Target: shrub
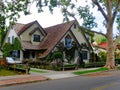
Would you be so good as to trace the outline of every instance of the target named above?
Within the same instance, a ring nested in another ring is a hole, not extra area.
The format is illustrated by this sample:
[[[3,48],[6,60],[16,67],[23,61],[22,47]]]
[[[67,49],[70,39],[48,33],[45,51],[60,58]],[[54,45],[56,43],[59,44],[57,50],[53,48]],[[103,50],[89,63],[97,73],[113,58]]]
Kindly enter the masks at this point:
[[[55,59],[62,59],[63,57],[62,53],[58,51],[54,51],[52,55],[52,58]]]
[[[101,61],[106,61],[107,55],[108,54],[104,51],[100,51],[98,54],[100,58]]]
[[[86,68],[95,67],[100,67],[105,65],[105,62],[89,62],[91,63],[86,63],[84,67]]]

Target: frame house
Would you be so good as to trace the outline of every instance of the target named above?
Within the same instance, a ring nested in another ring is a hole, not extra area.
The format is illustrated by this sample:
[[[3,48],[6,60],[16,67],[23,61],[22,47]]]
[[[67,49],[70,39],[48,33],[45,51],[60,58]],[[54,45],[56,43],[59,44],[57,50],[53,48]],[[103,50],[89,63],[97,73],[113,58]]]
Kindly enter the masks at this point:
[[[8,31],[5,38],[3,46],[8,42],[12,44],[14,44],[14,40],[16,36],[20,41],[22,48],[22,50],[14,52],[15,54],[16,52],[16,56],[19,60],[23,60],[30,59],[35,60],[39,58],[44,59],[54,51],[58,50],[57,47],[61,42],[67,49],[73,48],[72,47],[72,42],[74,42],[76,43],[78,48],[75,51],[73,55],[74,55],[74,62],[76,61],[79,56],[79,50],[83,51],[82,52],[82,57],[85,62],[89,62],[89,61],[91,58],[90,54],[94,51],[93,50],[90,43],[90,36],[85,34],[83,28],[79,26],[78,22],[76,20],[72,20],[72,21],[64,23],[63,23],[49,27],[45,28],[41,28],[43,27],[36,21],[31,22],[27,24],[23,24],[17,23],[9,30]],[[85,44],[82,46],[86,45],[88,48],[88,49],[79,47],[81,44]],[[64,60],[66,60],[65,56],[67,55],[64,52]]]

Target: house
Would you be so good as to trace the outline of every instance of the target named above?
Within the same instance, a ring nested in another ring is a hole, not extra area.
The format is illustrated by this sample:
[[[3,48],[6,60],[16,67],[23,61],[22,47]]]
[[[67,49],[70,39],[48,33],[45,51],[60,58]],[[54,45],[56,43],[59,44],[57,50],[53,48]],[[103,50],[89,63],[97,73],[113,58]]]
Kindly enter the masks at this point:
[[[5,38],[3,46],[4,45],[8,42],[12,44],[14,44],[14,38],[17,37],[20,41],[22,48],[23,49],[19,51],[15,51],[12,53],[16,53],[16,57],[17,55],[20,60],[30,59],[34,60],[38,58],[44,59],[53,52],[57,50],[60,43],[62,43],[67,50],[70,50],[72,47],[73,46],[72,43],[75,42],[78,48],[72,52],[74,57],[74,62],[78,59],[79,55],[79,53],[80,49],[82,53],[82,57],[85,62],[89,62],[90,57],[90,53],[94,51],[93,50],[89,41],[90,41],[90,37],[89,40],[87,39],[85,33],[84,35],[84,30],[83,28],[79,26],[78,22],[74,20],[72,20],[72,21],[60,24],[45,28],[41,28],[43,27],[36,21],[31,22],[27,24],[23,24],[17,23],[9,30],[8,31]],[[66,53],[64,53],[64,60],[65,59]],[[83,45],[83,47],[80,46]],[[86,46],[87,48],[84,47]]]

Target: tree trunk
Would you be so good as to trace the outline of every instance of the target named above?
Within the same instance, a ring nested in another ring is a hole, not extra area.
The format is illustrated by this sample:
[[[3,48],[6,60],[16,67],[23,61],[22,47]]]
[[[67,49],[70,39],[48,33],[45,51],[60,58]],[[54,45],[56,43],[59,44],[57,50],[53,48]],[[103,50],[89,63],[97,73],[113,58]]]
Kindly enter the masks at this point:
[[[110,69],[115,69],[115,65],[114,52],[115,48],[113,38],[113,32],[112,25],[110,23],[107,28],[107,32],[106,36],[107,40],[107,58],[105,67],[106,67]]]

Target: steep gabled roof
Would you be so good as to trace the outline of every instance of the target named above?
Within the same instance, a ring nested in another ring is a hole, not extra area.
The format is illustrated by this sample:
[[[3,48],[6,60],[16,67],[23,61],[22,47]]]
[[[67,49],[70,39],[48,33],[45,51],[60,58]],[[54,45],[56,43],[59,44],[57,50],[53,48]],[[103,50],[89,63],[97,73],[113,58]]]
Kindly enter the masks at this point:
[[[41,58],[44,57],[50,53],[51,51],[55,46],[62,38],[71,27],[74,23],[76,21],[74,20],[72,21],[60,24],[46,28],[45,29],[46,33],[47,31],[47,35],[43,42],[42,41],[39,47],[42,48],[46,48],[47,49],[43,55],[42,54]]]
[[[45,34],[46,36],[46,33],[39,23],[36,21],[34,21],[27,24],[24,24],[16,23],[14,27],[17,34],[19,35],[23,33],[24,31],[35,23],[36,23],[40,26],[38,27],[41,28]]]

